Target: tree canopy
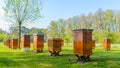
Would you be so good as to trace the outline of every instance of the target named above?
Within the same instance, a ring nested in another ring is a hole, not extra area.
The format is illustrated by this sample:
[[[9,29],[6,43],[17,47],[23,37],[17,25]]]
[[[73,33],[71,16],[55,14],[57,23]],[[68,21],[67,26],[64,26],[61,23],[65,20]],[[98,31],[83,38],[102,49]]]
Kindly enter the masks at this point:
[[[71,34],[73,34],[72,30],[76,29],[85,28],[94,29],[93,36],[94,40],[96,40],[98,42],[102,42],[102,39],[105,38],[111,38],[113,43],[114,42],[116,41],[117,43],[117,40],[115,40],[115,37],[119,37],[120,39],[120,35],[118,35],[120,32],[120,11],[116,11],[108,9],[108,10],[103,11],[102,9],[98,9],[95,13],[89,12],[87,16],[87,14],[82,14],[78,16],[75,16],[65,20],[64,19],[60,19],[57,21],[51,21],[51,22],[48,29],[51,33],[48,33],[48,37],[49,36],[53,35],[52,36],[60,37],[67,41],[68,39],[70,43],[71,42],[73,37],[73,35]]]
[[[3,8],[5,12],[5,16],[7,21],[12,23],[16,25],[18,25],[19,29],[19,42],[18,47],[20,47],[21,33],[21,26],[24,25],[24,26],[29,23],[39,22],[39,21],[41,17],[42,2],[41,0],[4,0],[5,4],[5,6]]]

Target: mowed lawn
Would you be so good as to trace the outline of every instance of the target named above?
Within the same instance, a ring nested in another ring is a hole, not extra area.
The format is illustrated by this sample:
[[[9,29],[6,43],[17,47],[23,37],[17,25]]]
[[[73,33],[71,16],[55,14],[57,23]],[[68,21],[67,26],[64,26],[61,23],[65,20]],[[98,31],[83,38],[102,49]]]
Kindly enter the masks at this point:
[[[91,55],[91,61],[89,62],[85,62],[87,63],[82,64],[78,62],[73,62],[69,61],[69,59],[74,60],[76,59],[76,55],[75,57],[73,51],[73,46],[71,45],[66,45],[62,47],[62,52],[60,54],[61,56],[54,57],[50,56],[50,53],[48,52],[48,48],[46,44],[45,45],[43,53],[35,53],[34,54],[33,49],[31,44],[31,51],[29,52],[23,52],[19,49],[15,49],[15,50],[10,49],[7,47],[2,44],[4,43],[0,43],[0,68],[120,68],[120,44],[111,44],[111,50],[109,51],[104,51],[101,46],[100,44],[95,47],[97,48],[93,49],[93,55]]]

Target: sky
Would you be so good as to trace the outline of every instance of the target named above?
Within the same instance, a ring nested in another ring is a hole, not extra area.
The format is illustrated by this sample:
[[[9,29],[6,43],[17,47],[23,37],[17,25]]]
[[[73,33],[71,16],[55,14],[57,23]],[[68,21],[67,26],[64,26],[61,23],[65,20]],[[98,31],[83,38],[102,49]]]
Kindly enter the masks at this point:
[[[66,19],[70,18],[74,16],[81,15],[82,13],[87,14],[90,12],[94,13],[95,12],[100,8],[103,10],[111,9],[114,10],[120,10],[120,0],[42,0],[43,4],[42,2],[43,6],[42,4],[43,7],[41,13],[41,15],[44,17],[40,19],[42,20],[36,23],[31,24],[30,23],[28,27],[30,28],[33,27],[43,28],[47,28],[49,25],[51,21],[58,21],[56,20],[63,18],[61,19]],[[1,7],[2,4],[3,6],[3,2],[1,0],[0,5],[0,28],[2,28],[4,30],[8,31],[8,29],[10,25],[10,24],[4,21],[3,21],[1,17],[4,16],[4,12]]]

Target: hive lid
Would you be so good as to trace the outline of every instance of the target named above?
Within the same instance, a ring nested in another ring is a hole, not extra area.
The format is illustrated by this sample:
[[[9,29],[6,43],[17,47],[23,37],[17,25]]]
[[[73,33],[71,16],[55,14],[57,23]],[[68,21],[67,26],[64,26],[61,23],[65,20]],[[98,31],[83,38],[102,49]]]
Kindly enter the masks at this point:
[[[104,40],[107,39],[105,40],[110,40],[110,38],[104,38]]]
[[[28,34],[24,34],[21,36],[31,36]]]
[[[62,38],[50,38],[47,40],[62,40]]]
[[[18,38],[13,38],[10,40],[18,40]]]
[[[33,36],[44,36],[44,34],[42,34],[34,33]]]
[[[75,31],[93,31],[93,29],[75,29],[77,30],[72,30]]]

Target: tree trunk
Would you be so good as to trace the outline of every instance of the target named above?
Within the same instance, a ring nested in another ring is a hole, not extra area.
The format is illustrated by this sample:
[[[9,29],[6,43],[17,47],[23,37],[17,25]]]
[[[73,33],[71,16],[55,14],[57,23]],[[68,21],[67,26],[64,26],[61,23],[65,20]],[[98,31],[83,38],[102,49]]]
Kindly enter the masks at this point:
[[[21,22],[19,22],[19,31],[18,42],[18,48],[20,48],[20,44],[21,38]]]

